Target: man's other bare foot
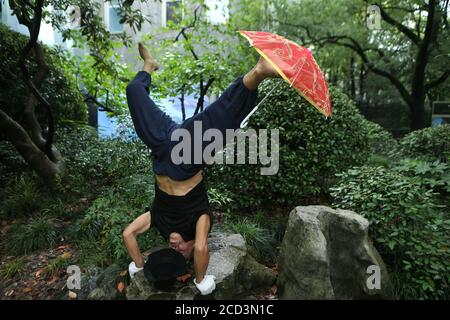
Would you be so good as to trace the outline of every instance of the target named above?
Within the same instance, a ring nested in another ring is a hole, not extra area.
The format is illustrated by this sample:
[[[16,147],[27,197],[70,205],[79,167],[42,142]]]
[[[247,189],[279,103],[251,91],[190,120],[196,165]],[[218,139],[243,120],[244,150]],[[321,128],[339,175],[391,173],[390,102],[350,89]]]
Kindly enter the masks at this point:
[[[141,43],[139,43],[138,47],[140,56],[144,61],[144,71],[148,72],[149,73],[159,70],[159,66],[155,59],[151,56],[147,48]]]

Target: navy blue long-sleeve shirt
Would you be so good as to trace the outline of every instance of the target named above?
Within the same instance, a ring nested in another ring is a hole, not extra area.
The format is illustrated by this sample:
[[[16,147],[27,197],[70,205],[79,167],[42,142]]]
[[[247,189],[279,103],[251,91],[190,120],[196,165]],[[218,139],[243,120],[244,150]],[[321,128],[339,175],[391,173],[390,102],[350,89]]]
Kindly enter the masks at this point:
[[[190,164],[173,164],[171,157],[172,148],[179,142],[171,141],[172,132],[177,129],[187,129],[194,141],[194,125],[195,121],[201,121],[202,135],[207,130],[213,128],[220,130],[223,136],[226,137],[226,129],[238,129],[242,121],[255,107],[257,96],[257,90],[250,90],[244,85],[242,77],[237,78],[220,96],[217,100],[207,107],[203,111],[179,124],[173,121],[170,117],[157,107],[153,100],[149,96],[149,87],[151,83],[151,74],[141,70],[128,85],[126,91],[128,104],[137,135],[152,150],[153,158],[153,170],[155,174],[168,176],[175,180],[185,180],[195,175],[206,166],[206,162],[196,164],[192,160]],[[204,147],[209,143],[202,141],[202,155]]]

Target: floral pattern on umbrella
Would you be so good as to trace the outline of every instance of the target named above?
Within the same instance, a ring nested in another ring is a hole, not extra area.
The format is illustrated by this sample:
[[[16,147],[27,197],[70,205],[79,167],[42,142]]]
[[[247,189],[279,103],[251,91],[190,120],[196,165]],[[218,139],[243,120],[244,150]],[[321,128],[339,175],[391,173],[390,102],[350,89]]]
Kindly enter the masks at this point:
[[[251,31],[239,31],[250,43],[258,52],[262,56],[276,69],[279,74],[307,100],[323,114],[327,117],[332,115],[332,105],[327,83],[323,73],[320,69],[310,50],[299,45],[294,42],[283,37],[269,32]]]

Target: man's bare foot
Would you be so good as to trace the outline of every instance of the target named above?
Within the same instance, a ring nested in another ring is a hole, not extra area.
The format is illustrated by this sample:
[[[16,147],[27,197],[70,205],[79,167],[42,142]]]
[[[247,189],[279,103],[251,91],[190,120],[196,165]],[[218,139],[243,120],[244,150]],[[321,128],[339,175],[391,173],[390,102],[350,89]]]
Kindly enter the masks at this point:
[[[147,48],[141,43],[139,43],[138,47],[140,56],[144,61],[144,67],[143,69],[149,73],[159,70],[159,66],[155,59],[151,56]]]
[[[265,78],[269,77],[272,78],[276,78],[280,77],[280,75],[276,70],[266,59],[261,56],[258,62],[255,67],[255,71],[263,77]]]
[[[258,62],[253,69],[248,72],[243,78],[244,85],[251,90],[255,90],[259,85],[263,81],[267,78],[276,78],[281,77],[280,75],[270,63],[261,56]]]

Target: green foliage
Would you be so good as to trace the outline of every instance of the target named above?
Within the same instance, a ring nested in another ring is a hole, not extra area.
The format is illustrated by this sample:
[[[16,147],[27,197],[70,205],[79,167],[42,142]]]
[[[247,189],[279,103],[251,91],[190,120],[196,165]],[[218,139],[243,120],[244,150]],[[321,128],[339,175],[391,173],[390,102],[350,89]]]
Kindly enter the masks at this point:
[[[4,200],[0,209],[0,215],[6,217],[15,217],[23,215],[28,215],[41,209],[42,209],[43,204],[42,200],[43,196],[39,190],[34,178],[27,175],[22,175],[15,178],[14,182],[5,189]]]
[[[450,280],[449,249],[450,221],[447,210],[443,210],[441,206],[436,203],[435,194],[432,189],[426,188],[426,184],[419,184],[413,179],[381,167],[356,167],[338,175],[340,179],[336,185],[330,189],[333,200],[333,205],[340,208],[353,210],[362,215],[370,221],[370,235],[381,254],[401,282],[396,285],[405,283],[405,291],[399,289],[399,298],[448,298]]]
[[[4,280],[6,280],[14,278],[15,276],[19,276],[23,274],[25,270],[25,260],[22,258],[17,258],[10,261],[4,263],[0,268],[0,278]]]
[[[439,161],[429,162],[417,159],[404,159],[393,165],[393,170],[407,176],[411,177],[411,181],[428,189],[432,189],[443,196],[448,196],[450,193],[450,163],[441,162]]]
[[[225,225],[225,229],[231,232],[240,234],[243,236],[250,248],[250,252],[259,260],[266,261],[275,261],[276,257],[276,251],[274,248],[276,244],[274,234],[270,229],[262,227],[260,224],[251,220],[247,217],[239,217],[229,222]]]
[[[151,183],[151,160],[149,151],[141,141],[127,139],[121,136],[99,140],[96,131],[89,127],[63,127],[59,132],[56,140],[56,144],[65,158],[68,174],[71,178],[72,182],[70,189],[73,191],[84,192],[88,191],[97,194],[103,189],[113,184],[120,179],[130,177],[135,174],[144,174],[148,175],[148,183]]]
[[[220,94],[237,76],[242,75],[252,67],[257,55],[254,50],[250,49],[246,40],[237,33],[238,27],[232,22],[221,24],[213,24],[208,21],[208,16],[210,8],[204,1],[200,1],[201,10],[197,10],[195,15],[192,4],[184,4],[180,2],[180,6],[175,10],[175,14],[180,18],[178,22],[168,21],[167,26],[143,38],[145,42],[149,42],[152,53],[164,68],[154,75],[154,87],[152,93],[155,97],[161,98],[186,96],[193,94],[198,98],[201,92],[200,82],[202,81],[204,90],[209,80],[213,80],[206,94]],[[192,26],[184,30],[184,34],[175,39],[184,26]],[[169,35],[161,38],[160,33]],[[193,116],[188,113],[187,117]]]
[[[144,207],[150,205],[153,195],[153,185],[149,182],[151,181],[147,175],[136,175],[117,181],[117,185],[105,191],[100,197],[96,199],[88,210],[85,218],[81,221],[80,232],[85,233],[87,232],[96,238],[100,240],[101,247],[105,249],[109,256],[119,260],[127,258],[127,253],[122,240],[122,233],[126,226],[133,221],[136,217],[144,212]],[[139,238],[139,242],[142,248],[149,248],[162,242],[152,228],[151,232],[147,232]]]
[[[45,272],[53,276],[58,275],[66,271],[68,266],[72,264],[72,260],[71,257],[66,257],[63,255],[50,260],[45,267]]]
[[[225,191],[220,191],[215,188],[208,188],[208,197],[211,207],[216,210],[226,210],[230,208],[228,207],[233,201],[229,196],[227,192]]]
[[[397,141],[393,137],[391,133],[386,130],[378,124],[367,120],[366,124],[368,128],[369,132],[369,140],[368,142],[370,146],[372,154],[382,155],[386,156],[396,147]]]
[[[56,244],[59,240],[60,231],[55,221],[43,216],[34,218],[26,223],[16,223],[7,234],[7,240],[4,244],[7,251],[15,255],[23,254],[27,254],[34,251],[50,247]]]
[[[103,248],[100,240],[97,240],[93,237],[79,237],[75,243],[75,248],[77,249],[76,264],[80,266],[80,268],[86,268],[92,266],[102,267],[106,267],[112,263],[111,258],[108,254]]]
[[[399,156],[415,158],[424,158],[432,161],[437,160],[445,162],[450,162],[450,125],[446,124],[444,125],[434,126],[420,130],[414,131],[404,137],[400,140],[397,148],[393,153],[394,155]]]
[[[0,277],[2,280],[6,280],[14,278],[15,276],[19,276],[24,272],[25,268],[25,263],[23,258],[16,258],[3,264],[0,269]]]
[[[330,1],[326,0],[304,0],[300,1],[282,0],[263,0],[270,13],[269,20],[275,22],[274,28],[270,29],[299,43],[312,48],[316,59],[332,84],[338,86],[348,94],[356,93],[356,97],[376,110],[378,105],[388,103],[407,104],[408,100],[386,77],[365,71],[374,67],[379,70],[378,74],[386,74],[398,80],[406,91],[410,91],[410,84],[416,75],[418,80],[437,79],[442,75],[442,70],[447,70],[448,50],[450,43],[450,33],[448,32],[447,5],[445,1],[436,1],[434,15],[429,14],[431,3],[420,0],[401,0],[372,2],[357,0]],[[397,24],[416,25],[419,39],[423,39],[426,35],[430,40],[428,59],[420,60],[417,53],[421,45],[408,39],[401,28],[397,28]],[[377,4],[383,7],[386,13],[395,23],[387,23],[381,18],[381,29],[374,30],[367,27],[367,9],[369,4]],[[443,81],[440,85],[433,88],[428,92],[432,101],[449,99],[449,81]],[[434,17],[435,28],[427,28],[427,17]],[[415,72],[417,66],[425,63],[423,74],[419,75]],[[363,85],[355,88],[355,80]],[[423,116],[423,123],[427,123],[427,118]],[[424,100],[414,102],[422,104]],[[408,10],[414,7],[418,10]]]
[[[368,131],[365,121],[349,98],[335,89],[330,89],[333,103],[333,116],[327,119],[321,114],[294,90],[284,83],[268,97],[266,101],[250,120],[250,127],[256,129],[278,129],[280,137],[280,165],[278,174],[270,176],[264,176],[260,174],[260,165],[215,165],[211,168],[210,179],[216,188],[220,190],[226,190],[230,193],[235,205],[239,207],[252,207],[264,205],[272,206],[283,205],[298,205],[304,197],[315,195],[328,191],[329,185],[333,182],[335,173],[342,171],[354,165],[362,164],[368,157],[369,148],[367,143],[368,137]],[[260,89],[259,96],[261,100],[275,84],[274,81],[267,81]]]
[[[25,45],[28,38],[16,32],[12,31],[4,25],[0,23],[0,61],[2,61],[0,68],[0,86],[2,89],[0,96],[0,102],[2,109],[16,120],[21,121],[24,109],[27,89],[22,79],[22,74],[17,63],[20,51]],[[63,65],[65,60],[56,50],[44,46],[44,52],[46,61],[49,67],[49,73],[41,85],[40,91],[44,98],[50,101],[52,112],[57,122],[62,120],[87,121],[87,108],[82,96],[78,90],[75,83],[69,80],[66,75],[58,66]],[[27,61],[32,75],[38,67],[34,61]],[[40,107],[36,109],[39,119],[46,120],[46,116]]]

